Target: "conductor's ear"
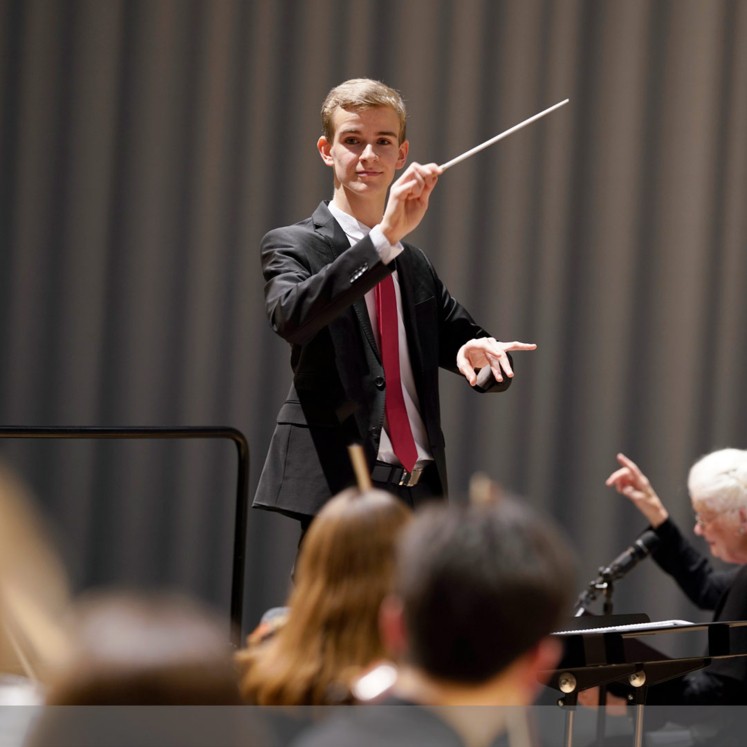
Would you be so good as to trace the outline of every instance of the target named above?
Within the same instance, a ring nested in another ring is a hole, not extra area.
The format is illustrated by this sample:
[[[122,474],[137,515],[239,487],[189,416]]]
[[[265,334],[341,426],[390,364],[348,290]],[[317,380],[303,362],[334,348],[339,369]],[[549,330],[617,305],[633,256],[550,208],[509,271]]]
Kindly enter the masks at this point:
[[[509,670],[515,677],[516,693],[523,692],[523,701],[527,704],[533,702],[542,684],[544,684],[549,676],[551,671],[558,663],[562,654],[562,647],[559,641],[550,637],[546,637],[540,641],[531,649],[523,654],[510,665]]]
[[[329,166],[333,166],[333,159],[331,155],[331,144],[326,137],[327,136],[321,135],[317,142],[317,148],[324,163]]]
[[[406,164],[409,151],[409,141],[405,140],[398,145],[398,159],[396,165],[396,169],[401,169]]]

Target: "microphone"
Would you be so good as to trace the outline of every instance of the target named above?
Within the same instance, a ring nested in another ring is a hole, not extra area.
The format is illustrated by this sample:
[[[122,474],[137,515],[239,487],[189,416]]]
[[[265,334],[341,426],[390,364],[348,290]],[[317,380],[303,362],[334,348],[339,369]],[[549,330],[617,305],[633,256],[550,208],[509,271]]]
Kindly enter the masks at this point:
[[[639,562],[647,557],[651,551],[655,549],[659,542],[657,534],[652,529],[647,529],[635,540],[633,544],[617,557],[606,567],[599,569],[600,577],[608,581],[613,581],[621,578],[636,566]]]

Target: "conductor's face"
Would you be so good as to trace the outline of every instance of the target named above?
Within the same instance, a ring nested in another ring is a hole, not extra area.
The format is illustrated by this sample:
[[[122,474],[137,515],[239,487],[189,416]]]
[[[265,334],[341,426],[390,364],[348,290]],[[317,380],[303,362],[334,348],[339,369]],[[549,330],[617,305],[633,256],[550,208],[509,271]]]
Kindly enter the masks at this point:
[[[745,538],[744,533],[740,531],[741,522],[738,510],[734,511],[727,509],[716,510],[707,504],[693,499],[693,507],[695,514],[695,523],[694,530],[695,534],[704,538],[713,556],[729,563],[747,563],[747,558],[745,551]]]
[[[398,115],[389,107],[383,106],[350,111],[338,107],[333,116],[335,133],[331,144],[324,135],[318,142],[318,148],[324,162],[334,170],[335,190],[343,189],[351,198],[366,197],[383,200],[397,170],[405,165],[408,149],[407,140],[400,144],[398,139],[400,126]]]

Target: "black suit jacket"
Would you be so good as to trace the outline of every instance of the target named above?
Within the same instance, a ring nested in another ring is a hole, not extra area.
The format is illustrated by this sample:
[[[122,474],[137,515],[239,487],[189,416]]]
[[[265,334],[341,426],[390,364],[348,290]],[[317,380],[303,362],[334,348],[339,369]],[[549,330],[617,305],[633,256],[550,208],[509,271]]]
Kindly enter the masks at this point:
[[[355,482],[347,450],[349,443],[362,443],[370,466],[376,459],[384,417],[385,382],[383,368],[363,296],[397,267],[409,350],[422,417],[444,494],[447,486],[444,440],[440,425],[438,367],[456,372],[456,351],[469,339],[489,335],[446,290],[425,254],[409,244],[393,263],[385,266],[368,236],[353,246],[325,204],[321,203],[310,219],[270,231],[260,243],[265,286],[266,309],[274,331],[290,343],[293,384],[281,408],[253,505],[291,515],[314,515],[331,496]],[[510,384],[509,378],[499,385],[492,377],[485,391],[502,391]]]

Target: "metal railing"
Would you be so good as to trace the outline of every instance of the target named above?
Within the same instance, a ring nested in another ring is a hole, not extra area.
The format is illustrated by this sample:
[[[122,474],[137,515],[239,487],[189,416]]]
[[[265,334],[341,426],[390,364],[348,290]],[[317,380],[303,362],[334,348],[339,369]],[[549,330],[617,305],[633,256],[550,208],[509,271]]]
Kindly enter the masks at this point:
[[[180,427],[156,426],[138,427],[60,426],[1,426],[0,439],[52,439],[105,440],[228,439],[236,445],[238,457],[238,472],[237,477],[230,604],[231,633],[234,644],[238,645],[242,630],[244,581],[246,555],[246,532],[248,512],[249,470],[249,449],[247,440],[242,432],[232,427],[212,426],[188,426]]]

